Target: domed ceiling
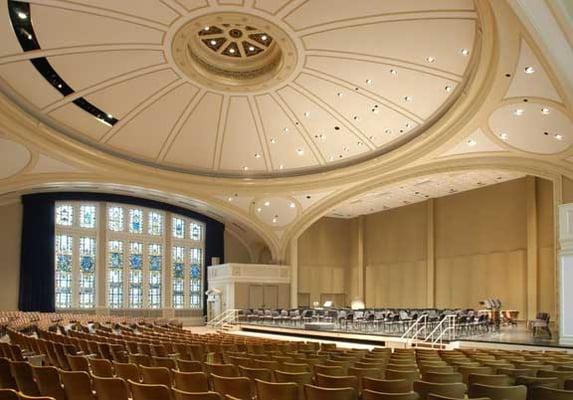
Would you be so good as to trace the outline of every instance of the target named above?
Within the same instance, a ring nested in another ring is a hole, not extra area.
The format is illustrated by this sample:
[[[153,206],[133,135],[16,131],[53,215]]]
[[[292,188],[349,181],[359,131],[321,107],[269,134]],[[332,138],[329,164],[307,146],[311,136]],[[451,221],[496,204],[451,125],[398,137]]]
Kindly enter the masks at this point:
[[[0,1],[1,18],[0,73],[2,90],[36,117],[58,131],[101,150],[139,162],[192,173],[222,176],[274,176],[311,173],[364,160],[386,153],[414,138],[440,117],[462,92],[479,52],[479,17],[471,0],[432,0],[430,11],[427,0],[377,1],[363,0],[219,0],[138,0],[135,8],[131,2],[111,0],[61,0],[20,2]]]

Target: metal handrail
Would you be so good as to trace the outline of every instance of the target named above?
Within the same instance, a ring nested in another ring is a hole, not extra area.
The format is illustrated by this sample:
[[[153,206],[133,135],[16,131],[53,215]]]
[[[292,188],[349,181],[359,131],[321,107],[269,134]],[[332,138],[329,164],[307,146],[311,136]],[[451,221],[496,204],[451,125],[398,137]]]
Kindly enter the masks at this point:
[[[412,341],[419,336],[421,331],[427,328],[427,314],[424,314],[418,318],[405,332],[401,337],[402,340],[406,340],[406,346],[411,345]],[[409,336],[411,331],[414,331],[413,335]],[[423,326],[420,326],[422,323],[423,322]]]
[[[445,334],[450,332],[453,330],[455,334],[456,314],[450,314],[443,318],[437,326],[428,334],[424,340],[425,343],[431,343],[433,349],[435,344],[439,342],[441,347],[443,344],[443,338]],[[439,335],[434,339],[434,335],[439,331]],[[447,323],[448,326],[444,328]]]
[[[237,322],[239,310],[237,309],[229,309],[216,316],[207,322],[207,326],[214,328],[222,327],[226,324]]]

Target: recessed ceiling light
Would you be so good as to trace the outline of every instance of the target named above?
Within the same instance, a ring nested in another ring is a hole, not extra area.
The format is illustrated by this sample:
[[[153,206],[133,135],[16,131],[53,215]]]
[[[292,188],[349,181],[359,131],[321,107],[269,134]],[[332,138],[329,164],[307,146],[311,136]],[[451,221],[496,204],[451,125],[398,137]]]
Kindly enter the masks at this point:
[[[357,144],[358,146],[362,146],[365,144],[361,141],[358,141]]]
[[[374,140],[374,135],[373,137],[372,135],[368,137],[370,141],[371,140]]]
[[[366,79],[366,84],[370,85],[374,84],[373,83],[372,79]]]
[[[342,149],[346,152],[349,152],[350,150],[350,148],[346,146]]]
[[[372,107],[371,112],[375,114],[379,114],[379,108],[373,108]]]
[[[261,158],[261,154],[257,153],[256,154],[255,152],[254,157],[258,159]]]
[[[451,85],[446,85],[444,89],[447,91],[445,92],[451,92],[452,90],[453,89]]]
[[[255,51],[255,47],[254,46],[250,46],[248,47],[249,51]]]
[[[31,34],[28,34],[27,37],[29,40],[33,40],[31,39],[33,38]]]
[[[308,118],[310,117],[310,112],[306,111],[305,113],[304,111],[304,115],[307,119]]]
[[[408,122],[406,122],[405,125],[406,128],[410,128],[411,124]]]
[[[397,75],[397,70],[393,69],[390,69],[390,73],[394,75]]]
[[[509,135],[508,134],[504,132],[505,133],[500,133],[499,136],[501,140],[505,141],[509,139]]]
[[[244,171],[248,171],[249,167],[247,166],[243,166],[242,169]]]
[[[478,143],[473,139],[469,139],[467,142],[468,146],[474,146]]]
[[[235,53],[235,49],[234,48],[230,48],[232,49],[229,49],[229,53],[234,54]]]
[[[426,61],[429,63],[433,63],[437,60],[433,57],[431,56],[427,56],[429,57],[426,57]]]
[[[342,97],[343,95],[343,93],[342,92],[338,92],[337,95],[338,97]]]
[[[61,83],[57,85],[58,88],[62,88],[62,84]]]
[[[211,39],[210,44],[214,46],[215,44],[216,46],[217,42],[216,40],[212,40]]]
[[[465,56],[469,55],[470,51],[468,49],[464,48],[463,47],[460,51],[461,54]]]
[[[294,202],[290,202],[289,205],[290,208],[295,208],[296,206]]]
[[[266,36],[268,35],[262,35],[261,38],[263,41],[266,41],[268,37]]]
[[[287,133],[289,130],[290,129],[286,127],[284,128],[283,129],[283,133]]]
[[[524,68],[524,72],[527,74],[533,74],[535,72],[535,68],[532,66],[527,66]]]
[[[107,114],[107,117],[111,119],[112,118],[114,117],[110,114]]]
[[[271,138],[270,141],[271,144],[275,144],[276,143],[276,139],[275,138]]]
[[[228,197],[228,201],[231,202],[233,201],[233,197],[229,196],[231,197]]]
[[[279,165],[279,170],[283,170],[284,169],[284,165],[282,164]]]
[[[259,207],[255,210],[260,213],[262,210],[262,209],[263,208]]]
[[[17,14],[19,18],[23,20],[27,19],[27,17],[28,17],[26,13],[19,11],[21,12],[17,12],[19,13]]]
[[[353,119],[356,121],[360,120],[360,117],[356,115],[355,116],[354,114]]]
[[[303,155],[304,153],[304,149],[302,148],[298,148],[296,151],[298,155]]]
[[[269,205],[270,207],[270,200],[269,202],[268,200],[264,202],[264,206],[268,207]]]
[[[272,220],[273,223],[277,223],[278,219],[277,217],[274,217]]]
[[[546,115],[550,114],[551,110],[549,108],[545,107],[544,107],[542,108],[541,109],[541,113],[545,115]]]
[[[326,138],[324,134],[319,134],[318,137],[322,140],[324,141]]]
[[[405,96],[404,99],[406,102],[410,102],[412,101],[412,97],[410,96]]]
[[[205,31],[209,31],[210,30],[210,26],[205,26],[204,29]]]
[[[513,111],[513,115],[518,116],[519,116],[523,115],[525,111],[524,110],[519,108],[520,109],[516,109]]]
[[[555,139],[560,141],[563,140],[563,136],[562,135],[557,133],[557,134],[554,135],[554,137]]]
[[[387,134],[391,134],[392,132],[392,130],[388,128],[386,129],[385,130],[386,135]]]

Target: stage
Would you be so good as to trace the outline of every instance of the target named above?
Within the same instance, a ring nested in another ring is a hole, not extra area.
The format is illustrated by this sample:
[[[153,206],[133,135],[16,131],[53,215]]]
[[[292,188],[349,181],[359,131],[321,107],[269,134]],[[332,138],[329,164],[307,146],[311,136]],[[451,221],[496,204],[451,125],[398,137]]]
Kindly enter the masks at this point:
[[[357,345],[369,347],[382,346],[396,348],[403,348],[408,345],[408,341],[399,337],[402,335],[393,335],[345,330],[336,330],[306,329],[302,326],[298,327],[243,323],[235,325],[235,330],[229,333],[271,337],[293,340],[303,340],[333,342],[350,346]],[[559,343],[558,333],[554,332],[552,338],[546,337],[533,337],[530,331],[522,323],[515,326],[502,326],[500,332],[490,332],[468,336],[449,341],[443,341],[443,346],[448,349],[461,348],[491,348],[513,350],[519,349],[530,350],[562,350],[573,353],[573,346]],[[431,348],[430,344],[423,344],[419,347]]]

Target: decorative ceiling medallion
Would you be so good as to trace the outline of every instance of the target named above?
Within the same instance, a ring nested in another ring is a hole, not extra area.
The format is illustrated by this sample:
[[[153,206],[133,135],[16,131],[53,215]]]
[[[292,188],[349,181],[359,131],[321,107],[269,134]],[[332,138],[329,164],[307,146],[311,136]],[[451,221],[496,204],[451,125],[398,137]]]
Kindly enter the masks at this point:
[[[173,57],[179,68],[194,81],[218,90],[243,92],[258,91],[268,88],[287,79],[296,66],[297,60],[295,47],[292,41],[284,31],[272,23],[257,16],[235,13],[216,13],[202,16],[188,22],[176,32],[172,44]]]

